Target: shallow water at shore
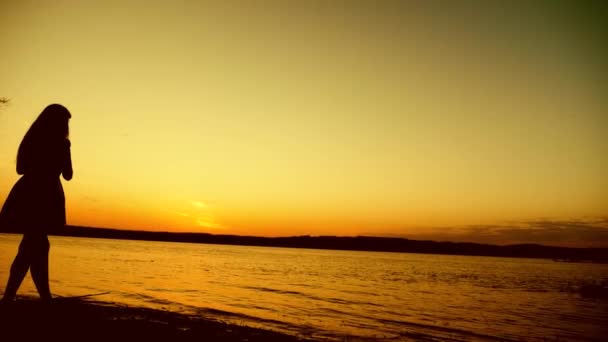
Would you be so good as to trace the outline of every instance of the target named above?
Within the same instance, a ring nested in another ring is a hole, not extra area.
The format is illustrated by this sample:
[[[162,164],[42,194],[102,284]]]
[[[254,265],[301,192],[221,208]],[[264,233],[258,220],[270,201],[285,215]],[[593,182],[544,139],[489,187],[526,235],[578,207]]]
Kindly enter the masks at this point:
[[[608,264],[559,263],[548,260],[320,250],[197,244],[58,237],[51,237],[51,287],[57,296],[73,296],[110,291],[97,299],[138,306],[157,308],[206,316],[236,323],[270,328],[296,335],[338,340],[348,336],[373,339],[415,340],[421,338],[473,340],[598,340],[608,332],[608,301],[604,298],[585,297],[576,291],[581,285],[608,280]],[[0,283],[6,283],[10,263],[16,252],[20,236],[0,233]],[[28,276],[20,293],[35,295],[35,290]]]

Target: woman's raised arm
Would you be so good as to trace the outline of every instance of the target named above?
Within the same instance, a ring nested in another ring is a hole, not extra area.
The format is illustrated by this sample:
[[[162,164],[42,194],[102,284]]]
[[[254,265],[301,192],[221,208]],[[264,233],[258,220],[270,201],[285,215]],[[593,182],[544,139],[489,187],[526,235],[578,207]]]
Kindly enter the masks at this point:
[[[68,181],[72,179],[73,175],[73,172],[71,158],[71,153],[70,149],[71,143],[69,139],[66,139],[66,145],[64,155],[64,160],[62,172],[63,178]]]

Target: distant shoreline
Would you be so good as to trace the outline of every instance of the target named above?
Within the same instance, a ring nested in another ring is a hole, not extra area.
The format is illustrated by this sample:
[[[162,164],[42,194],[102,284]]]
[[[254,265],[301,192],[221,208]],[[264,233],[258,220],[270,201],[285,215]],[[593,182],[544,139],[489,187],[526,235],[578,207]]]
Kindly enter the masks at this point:
[[[414,240],[402,238],[362,236],[352,237],[326,236],[260,237],[253,236],[219,235],[204,233],[183,233],[140,231],[72,226],[68,226],[62,230],[50,235],[97,238],[136,240],[197,243],[252,246],[321,249],[361,251],[412,253],[477,256],[536,258],[551,259],[562,262],[585,262],[608,263],[608,248],[577,248],[548,246],[533,244],[522,244],[505,246],[463,242],[445,242]],[[5,233],[16,233],[10,231]]]

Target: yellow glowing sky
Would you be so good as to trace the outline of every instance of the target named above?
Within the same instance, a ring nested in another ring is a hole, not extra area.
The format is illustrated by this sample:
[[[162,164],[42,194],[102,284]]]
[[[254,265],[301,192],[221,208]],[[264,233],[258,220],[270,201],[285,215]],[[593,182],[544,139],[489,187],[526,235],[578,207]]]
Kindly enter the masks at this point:
[[[12,99],[0,109],[0,196],[3,200],[18,176],[14,173],[17,146],[30,124],[48,103],[62,103],[72,112],[71,128],[74,180],[65,183],[69,224],[153,230],[188,231],[250,235],[363,234],[415,236],[453,227],[489,226],[544,220],[555,222],[605,222],[608,215],[608,121],[601,41],[591,9],[559,8],[555,6],[478,5],[474,2],[445,3],[364,1],[241,1],[63,1],[4,1],[0,15],[0,96]]]

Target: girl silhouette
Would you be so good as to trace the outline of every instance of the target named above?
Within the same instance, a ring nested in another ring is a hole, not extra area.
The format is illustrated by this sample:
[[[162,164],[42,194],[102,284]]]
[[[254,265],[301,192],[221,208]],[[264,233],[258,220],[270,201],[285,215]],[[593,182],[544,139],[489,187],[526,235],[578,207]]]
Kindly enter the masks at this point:
[[[64,180],[70,180],[73,174],[71,160],[68,122],[71,117],[70,113],[63,105],[51,104],[44,109],[26,133],[19,147],[17,158],[17,173],[23,176],[15,183],[0,212],[0,223],[15,230],[22,232],[23,236],[16,256],[12,264],[8,281],[2,301],[13,301],[18,289],[29,268],[31,275],[41,299],[47,301],[52,299],[48,278],[48,253],[50,247],[47,234],[66,225],[65,198],[59,175],[63,175]]]

